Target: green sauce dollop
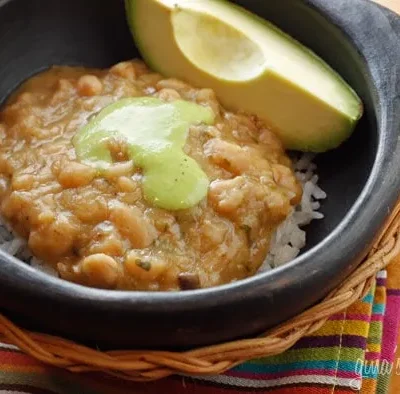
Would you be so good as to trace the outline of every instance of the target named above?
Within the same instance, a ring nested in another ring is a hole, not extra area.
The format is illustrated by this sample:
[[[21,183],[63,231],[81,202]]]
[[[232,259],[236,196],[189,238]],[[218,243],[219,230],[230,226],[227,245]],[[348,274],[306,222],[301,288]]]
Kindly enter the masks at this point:
[[[182,151],[187,138],[189,127],[196,124],[213,124],[215,119],[214,114],[212,110],[194,103],[179,100],[168,103],[156,98],[145,97],[123,99],[106,107],[76,134],[73,141],[78,159],[101,168],[112,163],[112,158],[105,142],[112,137],[123,137],[128,142],[130,159],[143,170],[143,190],[144,196],[148,202],[158,207],[170,210],[178,210],[193,207],[207,195],[209,180],[196,161]]]

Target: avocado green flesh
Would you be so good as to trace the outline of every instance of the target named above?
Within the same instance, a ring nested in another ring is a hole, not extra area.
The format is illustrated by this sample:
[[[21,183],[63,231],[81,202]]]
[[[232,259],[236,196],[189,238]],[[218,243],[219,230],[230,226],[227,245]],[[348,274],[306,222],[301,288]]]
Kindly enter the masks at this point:
[[[356,93],[336,72],[314,53],[270,23],[233,4],[223,0],[126,0],[127,17],[135,40],[142,55],[150,67],[166,76],[184,80],[198,87],[206,87],[214,89],[221,103],[229,110],[241,110],[255,114],[268,123],[279,136],[287,149],[321,152],[335,148],[350,136],[363,113],[363,105]]]
[[[107,146],[107,141],[113,137],[122,138],[127,141],[129,148],[129,156],[136,166],[143,170],[143,190],[144,196],[148,202],[158,207],[170,210],[186,209],[194,206],[206,197],[209,184],[208,178],[197,163],[183,152],[188,132],[190,126],[196,124],[212,124],[214,120],[214,115],[211,109],[189,102],[179,100],[171,103],[166,103],[156,98],[145,97],[123,99],[105,108],[74,136],[73,142],[78,159],[96,166],[100,169],[112,164],[112,158]]]

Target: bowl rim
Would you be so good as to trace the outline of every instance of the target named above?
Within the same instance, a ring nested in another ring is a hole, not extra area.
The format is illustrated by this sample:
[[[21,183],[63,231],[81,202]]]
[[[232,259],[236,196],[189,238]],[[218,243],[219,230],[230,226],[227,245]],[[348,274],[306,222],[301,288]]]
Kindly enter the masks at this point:
[[[395,67],[400,75],[400,50],[394,50],[398,44],[394,37],[385,35],[386,45],[392,47],[393,51],[387,51],[384,56],[364,39],[362,43],[359,39],[364,33],[365,26],[350,21],[346,11],[349,5],[347,0],[336,0],[332,2],[321,0],[305,0],[304,4],[312,8],[340,30],[357,50],[365,62],[375,89],[377,116],[377,127],[380,131],[377,151],[371,173],[361,193],[347,214],[331,233],[322,241],[306,252],[287,264],[269,271],[235,282],[211,288],[190,291],[160,292],[104,290],[82,286],[49,276],[31,267],[5,252],[0,250],[0,259],[3,264],[3,274],[11,280],[17,289],[23,291],[27,297],[38,292],[45,295],[51,293],[51,298],[61,303],[72,299],[92,308],[97,305],[103,310],[117,306],[121,310],[132,310],[132,305],[147,313],[156,312],[165,307],[165,303],[176,312],[192,310],[194,302],[197,308],[207,309],[214,306],[232,305],[245,297],[255,297],[260,289],[268,287],[272,292],[296,273],[297,278],[307,275],[313,275],[316,268],[330,255],[326,252],[334,250],[336,242],[340,242],[345,253],[344,258],[349,261],[356,257],[360,259],[364,249],[354,233],[371,245],[374,238],[396,202],[400,188],[400,177],[395,177],[395,169],[400,167],[400,144],[394,131],[399,129],[399,118],[394,122],[396,112],[400,114],[400,104],[396,97],[396,90],[390,73],[381,71]],[[374,12],[382,23],[389,23],[380,6],[365,7],[366,0],[352,0],[351,7],[360,7],[361,13]],[[384,184],[392,185],[392,189],[383,195],[378,193]],[[364,209],[372,215],[366,220],[365,215],[358,215]],[[371,25],[370,30],[375,28],[377,37],[384,34]],[[0,7],[6,4],[13,0],[0,0]],[[335,260],[331,255],[332,265]]]

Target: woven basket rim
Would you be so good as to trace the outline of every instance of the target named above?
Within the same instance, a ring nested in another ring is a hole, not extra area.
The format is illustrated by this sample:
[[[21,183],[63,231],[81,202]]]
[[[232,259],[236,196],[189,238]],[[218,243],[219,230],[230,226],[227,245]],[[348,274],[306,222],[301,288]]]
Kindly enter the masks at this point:
[[[313,333],[323,326],[330,316],[342,311],[367,294],[373,283],[377,273],[393,262],[400,258],[400,199],[380,232],[367,256],[354,272],[342,283],[320,302],[299,315],[255,338],[244,339],[182,352],[175,351],[137,350],[101,351],[87,347],[63,338],[41,333],[31,332],[18,326],[6,317],[0,314],[0,341],[17,347],[39,361],[77,373],[90,372],[102,372],[125,380],[140,381],[150,381],[160,379],[174,374],[197,375],[211,375],[220,374],[237,365],[255,358],[271,356],[280,354],[292,347],[302,337]]]

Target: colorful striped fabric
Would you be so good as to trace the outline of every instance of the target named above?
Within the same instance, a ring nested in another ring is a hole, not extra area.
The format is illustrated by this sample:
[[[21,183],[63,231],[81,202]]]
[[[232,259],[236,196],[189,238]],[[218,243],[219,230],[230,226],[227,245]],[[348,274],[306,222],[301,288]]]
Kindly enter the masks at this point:
[[[386,288],[386,298],[387,296],[385,314],[383,324],[383,339],[380,358],[380,363],[377,390],[378,394],[386,394],[390,388],[391,375],[400,376],[400,358],[395,359],[399,334],[400,322],[400,256],[397,262],[389,267]],[[391,393],[399,393],[399,388],[392,387]]]
[[[383,323],[385,313],[386,299],[386,293],[385,289],[386,281],[386,275],[381,274],[377,281],[378,286],[375,295],[374,313],[371,319],[367,341],[367,346],[364,363],[359,365],[358,373],[364,377],[362,384],[362,392],[369,393],[375,393],[377,389],[378,378],[379,374],[379,367],[382,347]]]
[[[95,374],[87,375],[76,375],[60,370],[46,367],[25,355],[12,346],[0,345],[0,393],[65,394],[126,394],[130,393],[173,394],[242,394],[246,393],[299,394],[342,394],[346,393],[383,394],[388,393],[399,325],[400,295],[400,261],[389,268],[389,274],[385,271],[378,274],[375,285],[363,300],[354,304],[342,313],[333,316],[318,332],[299,341],[292,349],[281,355],[252,361],[241,365],[221,376],[213,376],[201,378],[175,377],[152,383],[133,383]]]

